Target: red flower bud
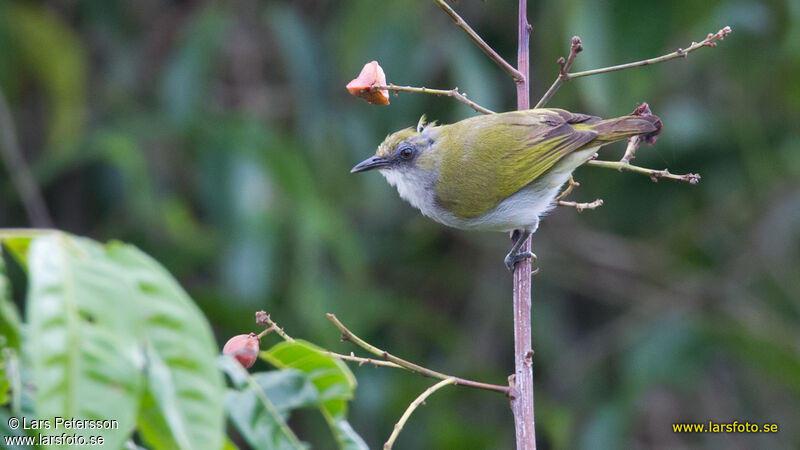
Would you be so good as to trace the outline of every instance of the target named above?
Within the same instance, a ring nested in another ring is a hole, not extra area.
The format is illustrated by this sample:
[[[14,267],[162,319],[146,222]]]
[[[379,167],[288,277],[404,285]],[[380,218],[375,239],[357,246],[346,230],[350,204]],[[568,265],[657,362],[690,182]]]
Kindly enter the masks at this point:
[[[364,66],[358,77],[349,82],[346,87],[350,94],[364,99],[368,102],[375,105],[389,105],[389,95],[388,90],[372,90],[372,86],[382,86],[387,85],[386,76],[383,70],[377,61],[372,61],[364,65]]]
[[[260,341],[256,334],[251,333],[249,334],[242,334],[235,336],[228,340],[223,349],[222,353],[228,355],[235,357],[244,368],[250,368],[255,362],[258,356],[260,345]]]

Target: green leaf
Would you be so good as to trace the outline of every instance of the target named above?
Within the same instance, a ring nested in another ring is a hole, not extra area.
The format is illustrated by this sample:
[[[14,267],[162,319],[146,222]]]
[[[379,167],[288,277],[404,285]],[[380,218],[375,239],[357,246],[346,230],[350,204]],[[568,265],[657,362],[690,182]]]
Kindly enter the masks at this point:
[[[144,394],[141,400],[136,432],[145,438],[149,447],[158,449],[165,448],[173,449],[177,447],[176,441],[166,421],[163,416],[159,403],[155,398],[152,392],[148,389]]]
[[[32,240],[37,236],[45,234],[51,234],[51,231],[27,230],[21,229],[7,230],[0,230],[0,241],[2,245],[14,259],[23,269],[27,269],[27,257],[28,249]]]
[[[21,324],[19,314],[16,307],[12,302],[10,287],[6,274],[5,262],[0,247],[0,405],[4,405],[12,401],[12,407],[19,412],[20,400],[19,360],[17,356],[19,348]]]
[[[5,405],[10,401],[11,395],[11,386],[7,376],[4,362],[0,362],[0,405]]]
[[[326,416],[326,420],[327,420],[335,437],[340,449],[345,450],[368,450],[368,447],[364,440],[360,437],[347,420],[333,418]]]
[[[176,443],[182,448],[221,448],[224,437],[224,392],[222,376],[217,367],[216,360],[219,352],[207,320],[181,287],[160,264],[134,247],[117,242],[106,245],[107,257],[118,266],[120,281],[128,282],[131,296],[138,312],[140,349],[144,348],[145,358],[148,370],[146,389],[151,395],[154,404],[143,404],[138,424],[149,423],[141,430],[146,441],[152,436],[143,429],[151,430],[157,427],[151,421],[160,416],[169,425]]]
[[[217,352],[207,321],[175,281],[158,263],[131,246],[114,243],[105,246],[60,232],[34,238],[28,254],[29,284],[26,315],[31,336],[25,346],[35,387],[34,400],[36,417],[110,418],[119,421],[119,429],[104,431],[109,448],[120,448],[137,425],[143,438],[156,448],[219,448],[223,446],[224,424],[222,379],[215,363]]]
[[[285,415],[290,410],[307,407],[316,407],[320,401],[319,394],[315,386],[311,383],[303,372],[295,369],[285,369],[274,371],[264,372],[253,374],[252,378],[265,393],[270,400],[281,413]]]
[[[29,286],[26,316],[29,328],[29,337],[26,343],[28,358],[31,364],[33,382],[36,387],[34,395],[36,417],[47,418],[59,416],[93,419],[109,418],[118,420],[119,429],[105,431],[106,443],[113,448],[119,448],[135,427],[138,400],[143,386],[141,375],[142,362],[135,344],[132,318],[137,314],[121,283],[124,272],[103,257],[103,248],[89,241],[70,238],[62,233],[37,237],[31,245],[28,256],[29,270]],[[51,428],[45,432],[62,432]]]
[[[149,345],[145,352],[148,364],[148,391],[152,393],[153,404],[165,421],[177,446],[185,449],[192,448],[192,442],[189,433],[185,415],[182,413],[178,398],[179,394],[167,364],[162,360],[160,355]]]
[[[12,303],[10,287],[6,274],[5,262],[2,256],[2,249],[0,249],[0,348],[9,347],[19,349],[19,340],[21,324],[19,314],[15,305]]]
[[[368,449],[367,444],[363,440],[352,428],[346,419],[347,411],[347,401],[352,398],[357,384],[354,376],[345,363],[338,358],[325,354],[324,350],[306,341],[297,340],[293,342],[282,342],[261,353],[261,357],[277,367],[283,369],[295,369],[302,371],[319,392],[319,407],[341,449],[354,450]]]
[[[226,438],[226,440],[224,444],[223,450],[239,450],[239,448],[228,438]]]
[[[222,367],[238,389],[229,389],[226,395],[226,402],[228,413],[234,425],[253,448],[266,450],[279,449],[301,449],[305,448],[285,422],[284,413],[292,406],[303,406],[318,401],[316,390],[305,380],[301,383],[297,383],[297,377],[305,378],[299,371],[281,371],[271,375],[261,374],[252,377],[235,359],[225,356],[219,360]],[[274,396],[281,404],[277,405],[272,401],[270,395]]]
[[[340,359],[324,354],[324,350],[306,341],[298,340],[294,342],[283,342],[276,345],[267,351],[261,352],[260,356],[276,367],[283,369],[288,368],[294,368],[306,373],[310,380],[319,391],[322,408],[334,418],[342,418],[346,416],[347,406],[347,400],[351,399],[357,383],[351,371]]]

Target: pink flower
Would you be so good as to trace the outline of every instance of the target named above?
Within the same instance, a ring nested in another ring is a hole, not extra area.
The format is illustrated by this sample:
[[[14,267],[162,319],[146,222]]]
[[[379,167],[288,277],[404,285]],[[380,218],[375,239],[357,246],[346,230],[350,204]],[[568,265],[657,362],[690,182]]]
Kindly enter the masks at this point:
[[[383,86],[387,85],[385,73],[376,60],[365,64],[358,77],[349,82],[346,87],[350,94],[364,99],[368,102],[374,105],[389,105],[389,94],[388,90],[372,90],[373,86]]]

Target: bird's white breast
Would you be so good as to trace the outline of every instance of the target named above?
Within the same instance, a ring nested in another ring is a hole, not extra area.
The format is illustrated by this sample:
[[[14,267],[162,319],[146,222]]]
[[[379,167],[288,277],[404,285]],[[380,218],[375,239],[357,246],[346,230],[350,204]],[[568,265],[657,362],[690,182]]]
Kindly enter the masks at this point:
[[[389,184],[396,187],[400,196],[425,215],[438,222],[451,227],[468,230],[489,231],[508,231],[525,228],[535,231],[540,218],[555,206],[554,200],[563,184],[567,181],[573,170],[590,158],[598,148],[593,148],[570,154],[537,180],[510,196],[482,215],[474,218],[458,217],[438,205],[435,199],[435,184],[438,179],[438,171],[410,168],[398,170],[380,170]]]

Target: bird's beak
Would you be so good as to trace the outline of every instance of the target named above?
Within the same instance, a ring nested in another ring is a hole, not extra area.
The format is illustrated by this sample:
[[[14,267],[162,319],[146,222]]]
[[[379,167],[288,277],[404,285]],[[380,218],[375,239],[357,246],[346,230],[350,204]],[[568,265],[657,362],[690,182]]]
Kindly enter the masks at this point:
[[[372,156],[353,167],[350,172],[353,173],[361,172],[369,170],[382,168],[388,166],[389,160],[385,158],[378,156]]]

